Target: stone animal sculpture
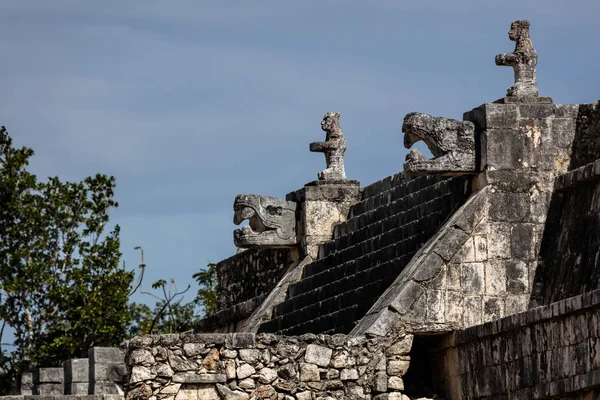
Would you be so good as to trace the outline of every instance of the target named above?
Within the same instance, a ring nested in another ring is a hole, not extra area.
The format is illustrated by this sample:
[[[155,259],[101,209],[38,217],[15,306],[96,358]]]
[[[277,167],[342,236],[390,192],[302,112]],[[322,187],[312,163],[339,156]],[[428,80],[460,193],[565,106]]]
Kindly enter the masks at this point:
[[[511,66],[514,70],[514,76],[515,82],[507,91],[507,96],[512,97],[534,97],[538,96],[538,90],[536,84],[536,66],[538,58],[529,35],[529,29],[530,25],[529,21],[521,20],[512,22],[510,31],[508,33],[510,41],[516,41],[515,52],[496,55],[495,62],[497,66]]]
[[[234,223],[238,225],[248,219],[250,224],[234,231],[234,244],[240,248],[288,247],[296,245],[297,241],[296,230],[296,203],[276,198],[257,195],[237,195],[234,204]]]
[[[314,142],[310,144],[310,152],[324,152],[326,160],[326,169],[318,174],[318,180],[346,180],[344,164],[344,155],[346,148],[346,141],[341,130],[339,123],[340,114],[336,112],[327,112],[321,122],[321,129],[326,132],[326,142]]]
[[[428,159],[416,149],[412,149],[405,159],[404,171],[410,173],[426,173],[454,175],[467,172],[475,172],[475,142],[474,123],[467,121],[460,121],[443,117],[435,117],[422,113],[410,113],[405,116],[402,128],[404,135],[404,147],[409,148],[418,141],[422,141],[426,144],[433,155],[434,159]]]

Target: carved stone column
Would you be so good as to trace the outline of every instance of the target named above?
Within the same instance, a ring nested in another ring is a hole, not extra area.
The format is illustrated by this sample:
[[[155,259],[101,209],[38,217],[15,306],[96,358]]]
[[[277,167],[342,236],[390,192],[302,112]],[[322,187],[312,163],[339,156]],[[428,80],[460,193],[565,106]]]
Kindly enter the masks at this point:
[[[308,183],[301,189],[286,196],[286,200],[297,202],[299,209],[298,234],[300,240],[301,250],[304,254],[316,259],[320,245],[332,239],[334,226],[346,220],[351,206],[360,200],[360,182],[352,180],[328,181],[321,180]]]

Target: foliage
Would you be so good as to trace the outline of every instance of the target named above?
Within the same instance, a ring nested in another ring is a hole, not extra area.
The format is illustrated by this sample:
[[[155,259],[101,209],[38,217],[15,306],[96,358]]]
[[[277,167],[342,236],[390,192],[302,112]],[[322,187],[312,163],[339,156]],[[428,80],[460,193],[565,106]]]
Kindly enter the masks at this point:
[[[152,283],[152,288],[162,292],[162,297],[160,297],[148,292],[140,292],[158,299],[153,310],[148,305],[137,303],[132,303],[130,307],[132,319],[128,332],[128,336],[134,336],[148,334],[171,333],[184,332],[193,329],[194,322],[196,318],[194,314],[195,308],[195,303],[190,303],[182,304],[183,298],[183,294],[189,290],[190,284],[184,291],[177,291],[174,280],[171,279],[169,287],[167,290],[167,282],[161,279]]]
[[[206,269],[200,271],[194,274],[193,277],[199,283],[199,289],[195,301],[201,308],[205,317],[215,314],[217,310],[217,294],[216,290],[218,281],[217,276],[216,263],[209,263]]]
[[[30,367],[58,365],[61,361],[84,355],[90,347],[100,345],[118,345],[124,337],[130,318],[128,299],[133,273],[119,267],[120,254],[119,226],[107,231],[110,210],[118,206],[114,198],[115,178],[98,174],[78,182],[63,182],[57,177],[50,178],[45,182],[38,182],[37,177],[26,170],[34,151],[28,148],[16,149],[3,126],[0,135],[0,318],[3,324],[12,327],[15,332],[15,350],[12,354],[2,351],[5,363],[3,367],[13,374]]]

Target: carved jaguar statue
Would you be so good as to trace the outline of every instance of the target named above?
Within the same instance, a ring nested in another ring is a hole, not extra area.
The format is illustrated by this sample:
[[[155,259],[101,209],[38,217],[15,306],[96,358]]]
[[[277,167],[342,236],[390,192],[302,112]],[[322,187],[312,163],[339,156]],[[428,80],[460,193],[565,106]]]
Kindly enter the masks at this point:
[[[402,128],[404,135],[404,147],[409,148],[418,141],[422,141],[426,144],[433,155],[434,159],[428,159],[416,149],[412,149],[406,158],[403,171],[411,173],[425,173],[453,175],[468,172],[475,172],[476,166],[474,123],[467,121],[460,121],[443,117],[435,117],[422,113],[410,113],[405,116]]]
[[[238,225],[248,219],[250,224],[234,231],[234,244],[240,248],[283,247],[295,246],[297,242],[296,229],[296,203],[271,197],[256,195],[237,195],[234,204],[234,223]]]

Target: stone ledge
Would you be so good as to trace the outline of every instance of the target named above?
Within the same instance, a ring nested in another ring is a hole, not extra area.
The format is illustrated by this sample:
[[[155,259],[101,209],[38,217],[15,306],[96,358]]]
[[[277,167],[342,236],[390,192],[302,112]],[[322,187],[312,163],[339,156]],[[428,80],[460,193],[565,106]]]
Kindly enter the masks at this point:
[[[553,99],[550,97],[537,96],[533,97],[523,97],[507,96],[494,101],[493,103],[500,104],[528,103],[553,103]]]
[[[124,400],[124,395],[105,394],[101,395],[14,395],[0,396],[0,400]]]
[[[496,335],[505,332],[517,329],[538,322],[555,318],[590,308],[600,307],[600,289],[593,291],[559,301],[548,305],[537,307],[520,313],[472,327],[466,329],[455,333],[455,345],[459,345],[464,344],[478,340],[483,337]]]
[[[600,179],[600,158],[594,162],[568,172],[555,178],[555,191],[567,191],[583,184],[595,181]]]

